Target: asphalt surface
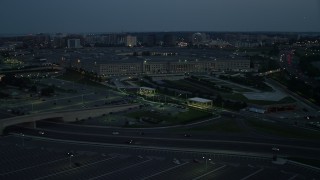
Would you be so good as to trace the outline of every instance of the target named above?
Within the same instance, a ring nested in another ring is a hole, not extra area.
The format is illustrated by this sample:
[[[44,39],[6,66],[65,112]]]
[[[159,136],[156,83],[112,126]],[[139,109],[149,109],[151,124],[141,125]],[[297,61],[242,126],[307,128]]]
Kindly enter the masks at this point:
[[[167,129],[145,129],[141,130],[137,129],[111,128],[94,127],[90,126],[72,125],[47,122],[42,122],[37,125],[38,129],[32,129],[21,127],[13,131],[14,132],[56,139],[64,139],[76,141],[116,144],[127,144],[131,141],[130,145],[134,145],[146,147],[168,147],[191,148],[203,149],[226,150],[250,153],[258,153],[265,154],[272,156],[273,153],[272,148],[280,148],[279,155],[286,156],[311,158],[320,159],[320,141],[315,141],[299,140],[295,139],[267,138],[244,136],[236,136],[232,135],[228,136],[223,134],[206,134],[208,133],[187,134],[183,131]],[[44,134],[39,134],[40,130],[44,132]]]
[[[0,138],[1,143],[0,148],[0,179],[108,179],[197,179],[239,179],[243,180],[247,179],[251,180],[256,179],[318,179],[320,176],[318,170],[301,166],[291,162],[287,162],[284,164],[276,164],[269,158],[208,153],[193,151],[148,149],[144,148],[137,148],[127,145],[121,147],[101,144],[80,143],[67,141],[58,141],[25,136],[23,140],[20,136],[9,136]]]

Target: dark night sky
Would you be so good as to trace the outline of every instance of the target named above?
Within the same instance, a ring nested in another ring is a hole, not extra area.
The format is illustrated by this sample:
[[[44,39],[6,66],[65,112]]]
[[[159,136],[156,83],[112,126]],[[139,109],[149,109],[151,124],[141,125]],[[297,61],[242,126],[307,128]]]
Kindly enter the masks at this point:
[[[320,32],[320,0],[0,0],[0,33],[27,33],[50,32],[126,32],[133,31],[137,32],[144,31],[313,31]]]

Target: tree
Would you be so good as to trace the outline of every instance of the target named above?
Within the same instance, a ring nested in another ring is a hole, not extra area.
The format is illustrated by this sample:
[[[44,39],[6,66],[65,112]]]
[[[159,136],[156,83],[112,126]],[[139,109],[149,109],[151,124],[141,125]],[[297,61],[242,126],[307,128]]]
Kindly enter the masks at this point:
[[[49,86],[51,87],[48,87],[41,89],[41,95],[44,96],[51,96],[55,91],[54,90],[54,86]]]
[[[30,91],[35,92],[37,92],[37,87],[38,86],[34,85],[30,88]]]

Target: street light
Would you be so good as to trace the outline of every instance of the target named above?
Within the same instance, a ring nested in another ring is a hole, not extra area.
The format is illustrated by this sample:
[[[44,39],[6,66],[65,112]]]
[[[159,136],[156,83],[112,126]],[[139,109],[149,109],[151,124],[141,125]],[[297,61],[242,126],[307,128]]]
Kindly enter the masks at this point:
[[[211,161],[211,158],[206,158],[204,157],[202,158],[206,160],[206,172],[208,168],[207,167],[208,160]]]
[[[22,138],[22,146],[24,146],[25,145],[24,140],[24,135],[25,134],[21,133],[20,134]]]
[[[277,156],[280,149],[276,147],[274,147],[272,148],[273,154],[273,161],[277,161]]]
[[[84,94],[82,94],[82,105],[84,105]]]
[[[72,158],[74,155],[73,154],[69,152],[68,154],[69,156],[69,166],[72,167]]]

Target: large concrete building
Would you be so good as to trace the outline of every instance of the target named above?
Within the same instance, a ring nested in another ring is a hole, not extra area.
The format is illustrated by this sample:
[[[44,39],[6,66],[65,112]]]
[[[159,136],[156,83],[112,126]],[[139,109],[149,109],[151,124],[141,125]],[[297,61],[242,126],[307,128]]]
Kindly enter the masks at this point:
[[[102,64],[100,66],[98,74],[107,76],[122,75],[153,74],[164,74],[187,73],[207,73],[215,71],[250,71],[250,60],[244,59],[224,59],[226,60],[221,60],[201,61],[197,60],[193,61],[182,60],[174,61],[151,61],[145,60],[142,62],[134,62],[130,63],[126,62],[120,63],[122,62],[117,62]]]
[[[106,64],[101,64],[99,70],[101,70],[97,73],[100,75],[110,76],[119,75],[135,75],[140,74],[143,72],[141,63],[110,63]]]

